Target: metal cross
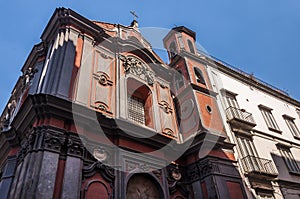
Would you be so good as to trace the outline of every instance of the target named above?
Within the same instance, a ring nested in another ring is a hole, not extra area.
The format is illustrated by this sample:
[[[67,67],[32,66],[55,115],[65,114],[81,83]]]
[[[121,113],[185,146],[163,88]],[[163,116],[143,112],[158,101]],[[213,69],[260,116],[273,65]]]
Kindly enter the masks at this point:
[[[130,12],[133,16],[135,21],[138,17],[138,16],[135,11],[131,11]]]

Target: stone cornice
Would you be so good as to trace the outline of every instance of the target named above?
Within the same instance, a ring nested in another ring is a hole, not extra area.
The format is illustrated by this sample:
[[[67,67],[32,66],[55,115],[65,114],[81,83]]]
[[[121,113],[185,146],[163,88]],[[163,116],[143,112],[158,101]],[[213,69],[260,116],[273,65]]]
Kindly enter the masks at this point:
[[[46,56],[46,50],[44,45],[45,44],[41,42],[38,44],[34,45],[34,46],[31,51],[24,64],[24,65],[21,70],[24,74],[27,69],[27,68],[31,67],[33,68],[34,66],[38,61],[40,57],[45,56]]]
[[[65,27],[71,25],[77,28],[79,31],[92,36],[96,39],[100,36],[104,34],[104,32],[103,28],[102,28],[86,18],[82,16],[70,9],[62,8],[57,8],[48,23],[44,31],[41,36],[42,41],[47,42],[52,41],[50,40],[54,37],[53,36],[61,27]]]
[[[297,107],[300,107],[300,102],[295,99],[294,99],[287,95],[282,93],[282,92],[268,86],[260,82],[255,80],[255,78],[251,78],[235,70],[225,66],[218,62],[214,61],[213,64],[211,64],[209,65],[232,77],[249,85],[250,86],[252,86],[268,94],[287,102]]]

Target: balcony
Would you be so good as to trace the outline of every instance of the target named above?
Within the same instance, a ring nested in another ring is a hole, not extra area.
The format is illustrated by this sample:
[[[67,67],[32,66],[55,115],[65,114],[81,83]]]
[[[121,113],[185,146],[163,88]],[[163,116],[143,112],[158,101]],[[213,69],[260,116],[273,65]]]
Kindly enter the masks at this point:
[[[236,126],[241,127],[246,130],[249,130],[256,126],[256,124],[253,117],[251,113],[247,112],[243,109],[235,108],[237,107],[231,107],[231,106],[226,109],[226,113],[227,121],[232,125]]]
[[[271,178],[275,178],[278,174],[276,169],[272,161],[270,160],[257,157],[253,156],[247,156],[241,159],[242,165],[246,174],[249,176],[257,177],[261,178],[265,178],[267,177]]]

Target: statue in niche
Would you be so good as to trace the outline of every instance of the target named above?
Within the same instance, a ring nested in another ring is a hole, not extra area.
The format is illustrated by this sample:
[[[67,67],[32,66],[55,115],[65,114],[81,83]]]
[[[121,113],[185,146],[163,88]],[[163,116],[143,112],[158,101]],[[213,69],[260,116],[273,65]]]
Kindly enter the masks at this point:
[[[23,77],[23,85],[26,86],[30,85],[30,83],[32,79],[34,76],[34,74],[38,72],[38,70],[36,69],[34,69],[30,67],[24,72]]]

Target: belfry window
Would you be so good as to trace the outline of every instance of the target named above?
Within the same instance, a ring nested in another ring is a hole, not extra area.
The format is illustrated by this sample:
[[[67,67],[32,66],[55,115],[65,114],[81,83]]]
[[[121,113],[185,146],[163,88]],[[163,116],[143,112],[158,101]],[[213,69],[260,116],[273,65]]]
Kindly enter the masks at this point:
[[[153,113],[152,106],[153,108],[152,97],[152,93],[148,86],[147,86],[136,80],[131,78],[130,77],[127,81],[127,103],[128,115],[128,119],[135,123],[153,128]]]
[[[195,52],[193,44],[191,40],[187,40],[190,52],[194,54],[195,54]]]
[[[176,46],[174,41],[170,44],[169,49],[170,57],[173,58],[177,53],[177,51]]]
[[[197,82],[205,85],[206,84],[205,81],[202,71],[198,68],[196,67],[194,67],[194,71],[196,78]]]

